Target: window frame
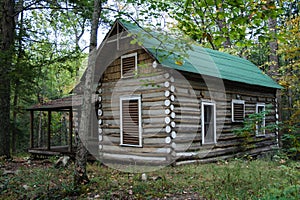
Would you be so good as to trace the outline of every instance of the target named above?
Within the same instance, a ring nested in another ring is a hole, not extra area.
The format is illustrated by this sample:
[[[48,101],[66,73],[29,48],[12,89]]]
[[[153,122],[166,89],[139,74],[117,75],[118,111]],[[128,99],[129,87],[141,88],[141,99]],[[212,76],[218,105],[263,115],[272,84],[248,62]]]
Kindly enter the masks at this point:
[[[121,62],[120,66],[121,70],[121,78],[127,78],[134,77],[134,73],[133,75],[125,76],[123,74],[123,59],[131,57],[135,57],[135,62],[134,71],[137,71],[138,69],[137,64],[138,66],[138,60],[137,56],[138,58],[137,54],[138,56],[137,52],[133,52],[135,53],[132,53],[121,56],[120,61],[121,59],[120,63]]]
[[[245,116],[245,101],[243,100],[232,99],[231,106],[231,112],[232,118],[232,122],[244,122]],[[234,104],[243,104],[243,120],[235,120],[234,115],[235,117],[234,112]]]
[[[259,112],[259,107],[263,107],[263,112],[265,112],[265,103],[256,103],[256,114],[260,113]],[[256,127],[255,125],[256,131],[256,136],[265,136],[265,129],[263,129],[262,133],[259,132],[258,127],[258,122],[256,122]],[[266,122],[265,124],[266,118],[265,113],[263,119],[262,123],[262,127],[265,128],[266,126]]]
[[[202,100],[201,103],[201,129],[202,141],[202,145],[209,144],[215,144],[217,143],[216,134],[216,120],[217,122],[216,115],[216,102],[214,101],[206,100]],[[213,142],[205,142],[205,138],[204,131],[205,133],[204,119],[205,121],[204,112],[204,106],[206,105],[213,106],[213,116],[214,120],[213,125]]]
[[[141,100],[141,96],[133,96],[127,97],[129,96],[122,96],[124,97],[120,97],[120,146],[140,147],[143,147],[142,142],[142,115]],[[138,145],[128,144],[124,143],[123,138],[123,101],[125,100],[138,100],[138,113],[139,123],[138,127],[139,133],[139,143]]]

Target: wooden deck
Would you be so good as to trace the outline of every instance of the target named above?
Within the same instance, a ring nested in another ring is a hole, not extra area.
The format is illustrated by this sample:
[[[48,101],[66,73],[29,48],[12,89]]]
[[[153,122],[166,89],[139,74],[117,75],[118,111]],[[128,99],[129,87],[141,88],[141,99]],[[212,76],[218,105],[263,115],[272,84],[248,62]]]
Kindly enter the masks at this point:
[[[51,146],[50,149],[47,149],[47,147],[42,147],[32,148],[28,149],[28,152],[35,158],[44,158],[52,156],[61,156],[65,155],[69,156],[73,159],[75,159],[75,151],[74,147],[70,152],[68,146]],[[89,153],[88,152],[87,159],[89,161],[94,161],[96,160],[94,156]]]
[[[41,156],[48,156],[63,155],[67,155],[71,157],[73,157],[75,156],[75,152],[73,148],[70,152],[68,146],[51,146],[50,148],[44,147],[32,148],[28,149],[28,152],[34,156],[38,157]]]

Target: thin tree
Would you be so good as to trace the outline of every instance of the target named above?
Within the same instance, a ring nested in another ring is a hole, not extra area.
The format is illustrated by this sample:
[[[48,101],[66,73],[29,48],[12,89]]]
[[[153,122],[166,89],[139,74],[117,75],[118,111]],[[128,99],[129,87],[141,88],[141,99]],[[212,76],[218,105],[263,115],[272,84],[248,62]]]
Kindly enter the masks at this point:
[[[14,9],[15,5],[15,0],[1,0],[0,3],[0,156],[5,156],[6,158],[10,158],[10,97],[10,81],[9,74],[12,68],[13,53],[14,47],[15,23],[14,15],[15,13]]]
[[[95,58],[97,43],[97,32],[99,24],[99,21],[102,9],[101,4],[102,6],[102,0],[94,0],[94,7],[91,24],[91,26],[89,52],[88,67],[86,71],[84,89],[83,102],[80,121],[79,136],[81,137],[77,137],[76,146],[77,144],[76,155],[75,166],[74,179],[74,183],[75,187],[79,186],[80,184],[84,184],[89,182],[86,170],[87,160],[87,155],[88,153],[84,143],[85,142],[84,138],[91,131],[91,115],[90,117],[92,106],[91,108],[92,82],[93,74],[95,66]]]

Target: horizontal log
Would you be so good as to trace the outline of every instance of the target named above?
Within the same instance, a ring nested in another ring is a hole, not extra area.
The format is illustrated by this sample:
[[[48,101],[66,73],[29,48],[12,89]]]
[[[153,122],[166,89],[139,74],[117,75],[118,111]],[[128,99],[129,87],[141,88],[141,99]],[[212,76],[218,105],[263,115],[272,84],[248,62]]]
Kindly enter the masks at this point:
[[[193,96],[182,97],[184,96],[178,95],[176,93],[176,101],[182,104],[185,103],[191,103],[198,104],[199,106],[199,101],[197,97],[195,95],[193,99]]]
[[[167,145],[164,143],[149,143],[147,144],[143,143],[142,146],[143,146],[142,148],[167,148]],[[101,145],[109,145],[120,146],[120,140],[116,141],[117,142],[106,141],[102,140],[104,141],[100,142]],[[124,148],[127,147],[125,148],[129,148],[129,146],[124,146]],[[133,147],[136,148],[140,148],[142,147]]]
[[[117,158],[109,156],[102,156],[100,159],[101,161],[112,168],[121,170],[122,171],[127,171],[133,173],[142,173],[146,171],[154,171],[160,168],[162,167],[160,166],[166,166],[170,164],[174,160],[169,160],[166,158],[167,159],[163,161],[159,160],[152,160],[154,161],[148,160],[135,160],[131,159],[129,160],[125,160],[121,158]]]
[[[264,98],[264,102],[265,101],[268,99],[270,101],[275,98],[275,95],[272,93],[257,92],[261,90],[259,90],[250,92],[246,92],[246,90],[245,89],[235,90],[230,90],[229,88],[225,88],[226,96],[228,96],[236,98],[235,95],[238,94],[243,97],[259,97]],[[176,80],[176,86],[177,90],[175,90],[180,92],[178,93],[186,94],[190,92],[188,91],[192,88],[188,85],[187,86],[185,81]],[[198,91],[209,91],[204,83],[198,83],[201,81],[195,82],[191,81],[189,82],[197,95],[201,92]],[[219,94],[223,92],[224,94],[224,89],[223,91],[218,89],[219,88],[209,88],[210,91],[216,93],[214,94],[219,93]],[[223,99],[219,97],[215,99]],[[206,96],[211,96],[208,94],[206,94]],[[240,87],[238,88],[242,88],[244,87]]]
[[[154,115],[152,116],[148,116],[144,118],[143,119],[143,123],[146,124],[159,124],[163,125],[165,123],[162,123],[164,119],[161,117],[155,117]]]
[[[177,154],[181,155],[178,161],[182,161],[192,159],[206,159],[215,157],[219,157],[229,155],[231,155],[238,151],[238,148],[236,147],[229,147],[231,148],[221,149],[216,149],[212,148],[208,150],[201,150],[201,149],[195,153],[194,151],[194,153],[190,155],[186,153],[179,153]]]
[[[191,111],[185,110],[176,110],[174,111],[177,115],[177,118],[184,119],[200,119],[201,114],[200,110]]]
[[[136,86],[137,84],[146,83],[152,83],[152,82],[156,84],[163,84],[161,85],[162,87],[165,82],[165,79],[162,74],[161,72],[155,72],[157,73],[150,74],[149,73],[147,77],[145,76],[139,78],[133,77],[134,78],[121,79],[117,81],[113,82],[115,81],[107,82],[103,82],[101,87],[109,89],[110,88],[114,88],[115,86],[118,82],[122,82],[122,86],[124,84],[125,87],[132,86]],[[113,74],[115,74],[114,72]]]
[[[184,108],[191,108],[198,109],[200,108],[200,104],[199,103],[191,102],[180,102],[176,101],[172,103],[174,106],[178,108],[178,109],[183,107]]]
[[[237,138],[237,135],[231,132],[224,134],[223,131],[221,135],[220,133],[219,140],[225,141],[228,140],[231,140]]]
[[[193,142],[180,143],[176,143],[176,146],[175,151],[178,152],[196,151],[200,149],[201,145],[201,141],[199,139],[198,141],[194,140]]]
[[[157,111],[158,115],[154,114],[151,113],[151,115],[149,114],[144,113],[142,116],[142,119],[144,123],[148,120],[151,120],[152,119],[156,121],[156,119],[157,119],[161,120],[158,122],[162,123],[164,118],[167,116],[165,115],[159,115],[159,111],[158,113]],[[100,118],[103,122],[103,124],[107,123],[108,124],[112,124],[119,123],[119,121],[120,117],[118,113],[114,114],[116,115],[107,116],[103,116]]]
[[[166,132],[165,134],[165,129],[163,128],[158,128],[156,129],[143,129],[143,130],[142,134],[143,138],[148,138],[152,137],[163,138],[169,135]],[[120,137],[120,129],[102,129],[103,131],[103,133],[101,134],[105,135],[109,136],[109,135],[117,137]]]
[[[186,133],[184,134],[180,132],[177,132],[176,139],[175,137],[174,142],[176,142],[176,144],[179,143],[177,144],[182,143],[187,143],[194,142],[192,141],[198,139],[196,138],[200,139],[200,134],[192,133],[188,134],[190,133]]]
[[[142,96],[143,100],[145,98],[149,98],[164,97],[165,99],[164,92],[165,91],[158,91],[154,93],[153,92],[143,93],[142,92]]]
[[[155,116],[164,116],[165,114],[165,110],[163,109],[152,109],[148,110],[143,110],[142,113],[143,116],[149,116],[149,118],[153,118],[151,117],[155,118]]]
[[[122,159],[124,161],[128,160],[129,162],[130,160],[137,161],[147,161],[151,162],[160,161],[166,161],[165,153],[160,156],[155,156],[137,155],[133,155],[123,152],[123,154],[115,154],[107,152],[104,152],[103,155],[104,159]]]
[[[149,98],[143,98],[142,100],[143,104],[145,102],[153,102],[164,101],[165,99],[165,97],[163,96],[161,97],[156,97],[152,98],[148,97]]]
[[[179,129],[183,129],[181,128],[188,130],[186,131],[197,129],[202,126],[199,125],[201,124],[190,124],[188,127],[187,124],[180,124],[179,122],[178,127]]]
[[[103,145],[103,147],[101,151],[105,153],[105,152],[115,154],[138,155],[136,156],[150,156],[165,157],[167,153],[168,154],[171,153],[171,149],[170,147],[162,148],[157,148],[151,147],[153,148],[146,147],[140,148],[127,146],[123,146],[117,145],[119,146],[113,145]]]
[[[175,123],[183,125],[189,127],[187,126],[194,125],[192,126],[199,125],[201,123],[201,119],[199,117],[198,119],[194,118],[183,118],[183,119],[179,117],[177,117],[174,121]]]
[[[184,161],[177,160],[175,164],[177,166],[191,164],[203,164],[216,162],[221,161],[235,157],[237,155],[232,154],[231,155],[219,156],[220,157],[206,158],[202,159],[196,158],[197,159],[182,160]]]
[[[232,147],[236,147],[240,146],[240,142],[242,142],[237,138],[234,139],[225,141],[220,139],[218,141],[215,147],[216,148],[225,148]]]
[[[154,108],[146,109],[142,109],[142,117],[145,118],[150,118],[155,117],[153,118],[161,117],[165,117],[165,111],[163,107],[152,107]],[[103,108],[103,113],[101,117],[100,115],[100,119],[112,119],[111,117],[119,118],[120,112],[120,108],[115,108],[109,109],[111,108],[105,108],[104,110]]]
[[[143,128],[143,134],[150,135],[157,134],[162,132],[165,133],[164,127],[161,126],[157,128],[149,126],[146,128]],[[147,125],[143,126],[145,127]]]
[[[165,144],[165,138],[149,138],[145,140],[144,141],[145,146],[146,146],[150,144]]]

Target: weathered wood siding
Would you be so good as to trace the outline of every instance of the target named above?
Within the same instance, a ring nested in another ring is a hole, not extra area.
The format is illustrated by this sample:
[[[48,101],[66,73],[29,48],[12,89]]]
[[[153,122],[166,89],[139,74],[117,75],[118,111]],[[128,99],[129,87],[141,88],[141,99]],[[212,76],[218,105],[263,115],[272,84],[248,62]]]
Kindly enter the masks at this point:
[[[152,67],[153,59],[145,50],[140,49],[129,53],[137,52],[138,64],[138,76],[129,78],[121,78],[121,58],[116,59],[105,71],[98,86],[100,106],[98,110],[99,118],[99,145],[101,157],[105,162],[109,162],[125,164],[156,164],[160,165],[164,163],[168,163],[171,150],[170,146],[165,144],[165,139],[167,135],[164,128],[164,123],[165,115],[164,111],[165,91],[164,84],[166,80],[165,75],[165,70],[158,68],[155,69]],[[120,146],[120,97],[141,96],[142,124],[142,147]]]
[[[270,150],[277,145],[277,136],[276,131],[270,132],[266,131],[265,136],[256,136],[254,131],[251,143],[252,148],[247,148],[245,152],[241,152],[240,144],[244,139],[236,135],[233,131],[238,128],[242,127],[243,123],[232,122],[232,118],[231,103],[233,99],[245,100],[245,116],[256,112],[256,103],[265,103],[266,107],[270,104],[272,107],[265,120],[266,125],[275,124],[278,118],[277,111],[276,95],[276,90],[262,87],[255,86],[229,81],[222,81],[209,77],[201,77],[200,75],[183,73],[193,88],[194,91],[190,91],[190,89],[182,83],[182,80],[175,79],[176,94],[176,98],[181,107],[175,107],[176,119],[180,124],[181,131],[178,131],[178,136],[174,141],[176,144],[176,152],[178,157],[177,164],[184,163],[213,161],[219,159],[232,157],[242,153],[248,153],[254,155]],[[201,118],[201,100],[213,100],[216,104],[216,109],[217,143],[210,145],[206,144],[202,145],[201,128],[201,122],[197,124]],[[191,141],[187,140],[190,136],[195,138],[187,150],[185,150],[185,145]],[[197,99],[192,102],[189,97],[192,92],[196,94]],[[198,115],[199,120],[191,120]],[[208,81],[210,87],[206,86]],[[214,86],[213,82],[217,83],[214,88]],[[221,86],[217,84],[223,84],[225,85]],[[189,133],[196,133],[196,135]]]

